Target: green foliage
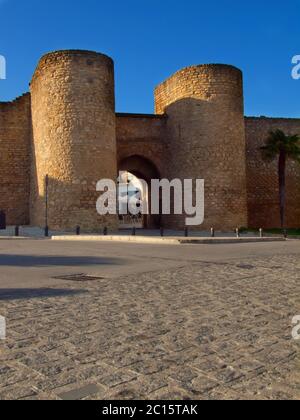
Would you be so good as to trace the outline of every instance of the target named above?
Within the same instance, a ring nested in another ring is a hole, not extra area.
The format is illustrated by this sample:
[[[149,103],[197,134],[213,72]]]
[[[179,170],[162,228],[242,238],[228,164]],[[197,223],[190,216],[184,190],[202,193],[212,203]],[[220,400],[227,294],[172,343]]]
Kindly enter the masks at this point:
[[[270,131],[265,146],[261,148],[263,154],[263,158],[268,161],[272,161],[278,157],[281,153],[285,153],[286,157],[299,162],[300,164],[300,139],[299,135],[286,135],[283,131],[278,129],[274,131]]]

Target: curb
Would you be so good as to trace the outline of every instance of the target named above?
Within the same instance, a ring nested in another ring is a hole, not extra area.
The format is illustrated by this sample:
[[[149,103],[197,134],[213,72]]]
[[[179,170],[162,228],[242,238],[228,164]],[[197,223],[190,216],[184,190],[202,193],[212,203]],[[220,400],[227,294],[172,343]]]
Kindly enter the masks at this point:
[[[160,238],[148,237],[126,236],[100,236],[88,235],[76,236],[71,235],[67,236],[52,236],[51,239],[55,241],[75,241],[82,242],[86,241],[105,242],[124,242],[129,243],[150,244],[173,245],[200,244],[233,244],[250,243],[273,242],[284,242],[287,240],[284,238],[214,238]]]

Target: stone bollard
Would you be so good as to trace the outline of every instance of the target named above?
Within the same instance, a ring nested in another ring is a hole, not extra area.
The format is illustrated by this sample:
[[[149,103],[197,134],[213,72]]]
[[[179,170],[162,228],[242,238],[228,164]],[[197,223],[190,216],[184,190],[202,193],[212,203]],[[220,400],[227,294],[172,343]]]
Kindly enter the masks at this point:
[[[264,232],[262,228],[260,228],[259,231],[260,238],[263,238],[264,236]]]
[[[106,226],[103,231],[103,235],[106,236],[108,235],[108,229]]]
[[[240,238],[240,232],[239,228],[236,228],[235,233],[236,233],[236,237],[239,238]]]
[[[80,226],[77,226],[76,229],[76,235],[79,236],[81,232],[81,230]]]
[[[19,226],[15,226],[15,237],[19,237]]]
[[[215,229],[213,228],[211,228],[211,237],[214,238],[215,236]]]

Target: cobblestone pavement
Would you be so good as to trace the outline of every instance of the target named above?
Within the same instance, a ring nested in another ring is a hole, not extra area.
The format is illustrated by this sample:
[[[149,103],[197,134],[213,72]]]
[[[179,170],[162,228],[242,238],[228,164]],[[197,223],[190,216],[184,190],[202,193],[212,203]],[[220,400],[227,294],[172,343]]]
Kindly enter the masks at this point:
[[[237,399],[300,399],[300,342],[291,340],[292,318],[300,312],[299,288],[300,272],[300,259],[292,255],[221,263],[202,262],[176,269],[114,279],[102,279],[86,282],[61,281],[63,286],[36,291],[27,289],[22,292],[12,290],[0,293],[1,315],[7,316],[7,340],[0,342],[0,399]]]

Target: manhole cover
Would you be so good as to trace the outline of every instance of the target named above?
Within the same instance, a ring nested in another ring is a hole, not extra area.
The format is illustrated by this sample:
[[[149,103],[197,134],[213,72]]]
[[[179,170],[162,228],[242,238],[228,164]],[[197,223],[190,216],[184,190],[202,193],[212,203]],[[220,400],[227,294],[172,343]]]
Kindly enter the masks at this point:
[[[104,278],[105,277],[92,276],[81,273],[79,274],[75,274],[63,276],[59,276],[53,277],[53,279],[60,280],[72,281],[77,282],[81,282],[94,281],[103,280]]]

